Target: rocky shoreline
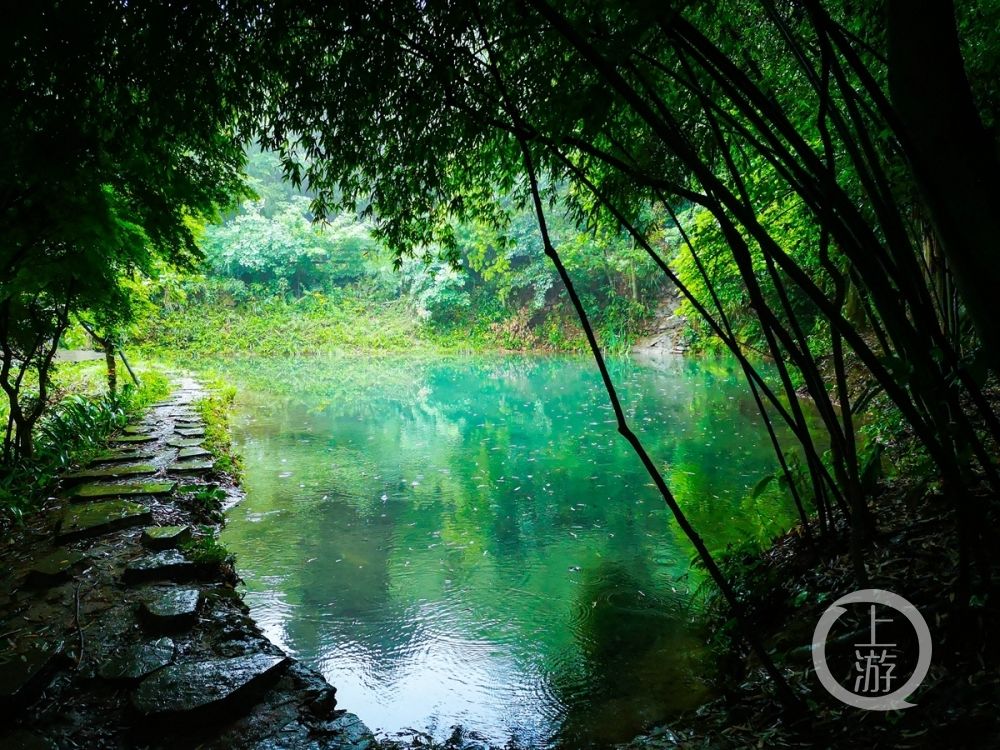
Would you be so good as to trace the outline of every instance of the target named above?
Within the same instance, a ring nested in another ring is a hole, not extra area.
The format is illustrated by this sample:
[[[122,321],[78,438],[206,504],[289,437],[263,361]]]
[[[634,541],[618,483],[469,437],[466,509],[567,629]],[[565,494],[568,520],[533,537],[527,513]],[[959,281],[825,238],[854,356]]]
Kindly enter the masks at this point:
[[[206,394],[195,380],[182,380],[170,399],[152,407],[144,418],[110,441],[109,451],[81,470],[62,477],[57,494],[2,545],[0,556],[5,572],[0,592],[0,712],[4,717],[0,746],[7,748],[253,748],[273,750],[284,748],[364,750],[378,746],[370,731],[355,715],[336,709],[335,690],[319,674],[292,659],[263,636],[235,588],[236,575],[223,549],[213,540],[221,523],[221,503],[239,494],[230,477],[215,471],[213,457],[201,445],[206,429],[192,403]]]

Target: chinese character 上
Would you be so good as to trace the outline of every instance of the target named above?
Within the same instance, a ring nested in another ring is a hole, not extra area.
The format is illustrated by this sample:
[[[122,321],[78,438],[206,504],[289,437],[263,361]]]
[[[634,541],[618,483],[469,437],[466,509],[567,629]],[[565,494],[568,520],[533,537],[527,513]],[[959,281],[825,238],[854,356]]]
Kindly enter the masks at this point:
[[[854,693],[885,693],[890,691],[895,667],[894,661],[895,657],[887,649],[896,645],[895,643],[878,643],[876,637],[876,627],[878,623],[892,622],[891,618],[883,619],[876,618],[875,605],[870,606],[870,643],[854,643],[857,648],[855,652],[855,669],[859,673],[856,677],[854,688]]]

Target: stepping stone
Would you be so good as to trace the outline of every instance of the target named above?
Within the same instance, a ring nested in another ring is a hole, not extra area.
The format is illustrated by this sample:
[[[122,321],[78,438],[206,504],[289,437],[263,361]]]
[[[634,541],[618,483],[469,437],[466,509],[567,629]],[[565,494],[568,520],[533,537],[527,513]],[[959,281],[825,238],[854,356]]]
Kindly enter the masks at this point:
[[[193,416],[179,416],[175,417],[175,422],[178,424],[192,424],[200,426],[204,426],[203,425],[201,418],[197,416],[191,415]]]
[[[37,698],[48,685],[64,659],[64,649],[62,642],[34,646],[22,654],[14,654],[0,664],[0,712],[5,713],[23,708]]]
[[[191,526],[155,526],[146,528],[143,532],[141,539],[143,545],[150,549],[157,550],[173,549],[183,542],[188,541],[191,537]]]
[[[124,428],[123,432],[129,435],[148,435],[152,428],[144,425],[129,425]]]
[[[188,428],[176,427],[175,432],[183,437],[189,438],[204,437],[206,431],[202,428]]]
[[[216,463],[212,460],[203,460],[201,461],[195,460],[193,461],[188,461],[172,463],[168,467],[168,471],[173,472],[182,472],[186,473],[197,472],[204,472],[211,471]]]
[[[121,501],[108,501],[68,507],[59,520],[57,537],[58,541],[70,541],[97,536],[113,531],[152,523],[152,512],[143,505]]]
[[[166,550],[135,560],[127,565],[123,574],[123,579],[126,584],[134,584],[153,581],[160,581],[164,580],[178,582],[191,580],[195,576],[196,570],[195,564],[187,559],[179,552],[175,550]]]
[[[98,671],[98,676],[108,681],[128,683],[137,683],[150,674],[170,664],[173,660],[174,644],[170,638],[165,637],[150,643],[133,645],[114,655],[101,665]]]
[[[150,464],[134,464],[136,465],[115,466],[100,468],[93,468],[66,474],[62,476],[62,481],[81,481],[91,479],[107,479],[111,480],[122,477],[150,475],[155,474],[159,468]]]
[[[150,435],[121,435],[110,440],[109,443],[114,444],[137,444],[151,442],[155,440],[155,437]]]
[[[177,458],[181,459],[198,458],[212,455],[210,451],[200,446],[195,447],[181,448],[178,453]]]
[[[172,438],[166,442],[168,446],[176,448],[197,447],[203,442],[203,438]]]
[[[132,696],[132,704],[139,714],[148,718],[163,719],[178,719],[186,723],[209,719],[216,720],[219,712],[245,712],[255,703],[261,691],[275,682],[291,662],[287,657],[264,654],[186,663],[166,667],[142,682]]]
[[[155,458],[155,453],[142,451],[133,449],[126,449],[122,450],[110,450],[99,454],[88,464],[92,466],[110,463],[121,463],[133,461],[143,461]]]
[[[32,561],[26,579],[28,585],[38,587],[49,587],[70,580],[72,568],[84,559],[84,555],[76,550],[59,549]]]
[[[73,502],[80,502],[97,499],[142,495],[149,496],[162,496],[171,493],[175,486],[175,482],[144,482],[140,483],[130,483],[108,484],[96,483],[82,485],[74,490],[70,497]]]
[[[170,589],[149,600],[140,602],[139,614],[144,623],[152,629],[160,631],[177,631],[190,629],[196,624],[202,597],[201,591],[197,589]]]

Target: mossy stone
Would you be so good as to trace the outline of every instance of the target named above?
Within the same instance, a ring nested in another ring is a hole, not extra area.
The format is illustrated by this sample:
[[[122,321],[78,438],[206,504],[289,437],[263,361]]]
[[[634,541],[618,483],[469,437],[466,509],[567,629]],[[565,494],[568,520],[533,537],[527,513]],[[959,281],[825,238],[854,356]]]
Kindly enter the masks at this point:
[[[157,550],[174,549],[184,542],[190,539],[192,534],[190,526],[155,526],[144,529],[141,540],[144,546],[150,549]]]
[[[98,536],[116,530],[142,525],[149,525],[152,521],[152,512],[147,508],[139,504],[122,501],[107,501],[67,507],[59,521],[57,538],[62,541],[67,541]]]
[[[26,581],[30,586],[45,587],[64,582],[71,577],[72,568],[84,559],[84,555],[78,551],[65,549],[58,549],[53,552],[34,559],[28,571]]]
[[[75,502],[97,499],[145,495],[150,496],[159,496],[166,495],[173,491],[175,482],[134,482],[113,484],[109,483],[97,483],[85,484],[75,489],[70,497]]]
[[[131,465],[118,465],[99,468],[92,468],[66,474],[61,477],[65,481],[79,481],[91,479],[107,479],[111,480],[122,477],[150,475],[155,474],[159,467],[146,463]]]

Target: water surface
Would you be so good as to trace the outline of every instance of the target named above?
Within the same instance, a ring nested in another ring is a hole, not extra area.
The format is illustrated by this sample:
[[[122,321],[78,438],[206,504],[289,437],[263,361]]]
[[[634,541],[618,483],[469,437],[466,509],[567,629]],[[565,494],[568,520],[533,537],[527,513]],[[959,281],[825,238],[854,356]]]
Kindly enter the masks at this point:
[[[424,360],[412,358],[348,358],[229,362],[215,367],[240,388],[233,432],[245,460],[246,501],[231,510],[223,541],[236,554],[252,611],[268,636],[296,657],[316,667],[338,688],[338,702],[375,728],[390,732],[413,728],[444,738],[454,724],[471,727],[500,744],[512,737],[531,747],[598,748],[629,739],[651,722],[665,720],[710,698],[710,665],[695,615],[699,571],[689,569],[693,552],[628,446],[617,434],[610,407],[590,359],[510,356]],[[611,363],[630,417],[692,521],[713,549],[775,533],[791,524],[788,500],[770,492],[751,500],[748,491],[774,462],[738,369],[725,361],[677,360],[654,367],[627,360]]]

